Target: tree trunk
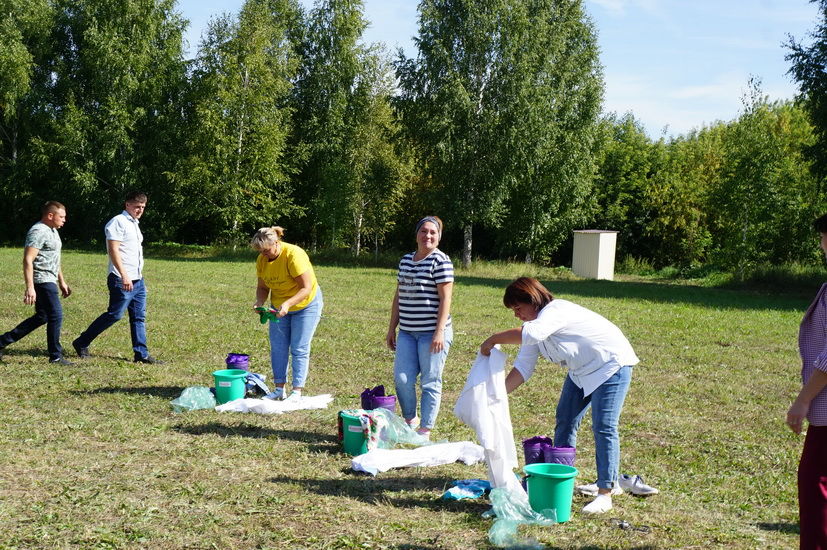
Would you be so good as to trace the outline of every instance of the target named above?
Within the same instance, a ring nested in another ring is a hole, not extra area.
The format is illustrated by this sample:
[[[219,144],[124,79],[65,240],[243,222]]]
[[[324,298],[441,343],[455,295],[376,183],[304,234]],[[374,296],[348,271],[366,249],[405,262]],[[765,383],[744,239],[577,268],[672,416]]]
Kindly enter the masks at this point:
[[[466,268],[470,267],[472,259],[472,224],[469,223],[464,226],[463,231],[462,267]]]
[[[354,221],[355,222],[354,235],[354,239],[352,247],[353,248],[354,256],[358,257],[360,252],[361,244],[361,230],[363,223],[363,214],[359,213]]]

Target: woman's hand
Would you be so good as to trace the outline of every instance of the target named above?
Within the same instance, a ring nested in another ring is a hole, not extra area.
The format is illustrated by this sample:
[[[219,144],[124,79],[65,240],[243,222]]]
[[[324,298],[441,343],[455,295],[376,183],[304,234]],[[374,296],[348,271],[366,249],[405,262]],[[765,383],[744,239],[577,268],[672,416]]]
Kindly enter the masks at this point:
[[[445,347],[444,342],[444,330],[437,329],[435,330],[430,349],[430,352],[433,354],[439,353],[443,351]]]
[[[787,413],[787,417],[786,422],[788,426],[794,433],[799,434],[801,433],[804,419],[805,419],[809,409],[809,403],[801,403],[797,398],[790,407]]]
[[[390,350],[395,351],[396,349],[396,330],[392,328],[388,330],[386,337],[386,345]]]
[[[277,313],[277,317],[280,318],[284,317],[288,314],[289,310],[289,306],[286,305],[286,303],[282,303],[280,307],[278,308]]]
[[[495,338],[491,336],[482,343],[480,347],[480,352],[485,356],[490,356],[490,353],[496,344],[493,340]]]

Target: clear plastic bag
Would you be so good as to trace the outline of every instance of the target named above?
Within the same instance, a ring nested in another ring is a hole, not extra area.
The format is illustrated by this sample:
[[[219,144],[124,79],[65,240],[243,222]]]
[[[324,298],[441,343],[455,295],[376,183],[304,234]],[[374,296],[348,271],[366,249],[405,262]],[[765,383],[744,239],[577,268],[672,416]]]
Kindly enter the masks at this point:
[[[409,426],[403,419],[387,409],[379,408],[371,410],[355,409],[343,410],[342,413],[357,417],[362,421],[363,428],[367,431],[367,442],[369,450],[373,448],[392,449],[399,444],[409,444],[415,446],[429,445],[433,443],[426,437],[421,435]]]
[[[170,403],[176,413],[184,412],[193,410],[202,409],[215,408],[217,403],[215,397],[208,387],[200,386],[195,386],[184,389],[181,395]]]
[[[494,547],[516,550],[542,550],[546,546],[532,538],[517,538],[517,529],[520,524],[541,525],[545,526],[556,524],[556,515],[554,510],[548,510],[548,515],[539,514],[531,508],[525,491],[521,487],[517,489],[509,488],[496,488],[491,490],[489,497],[496,520],[489,530],[489,541]]]

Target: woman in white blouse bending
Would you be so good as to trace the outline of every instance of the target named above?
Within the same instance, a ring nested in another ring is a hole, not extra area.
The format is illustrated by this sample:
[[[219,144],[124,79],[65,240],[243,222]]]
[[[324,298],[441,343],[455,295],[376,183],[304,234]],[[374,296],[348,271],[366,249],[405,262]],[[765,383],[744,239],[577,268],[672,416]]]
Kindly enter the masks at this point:
[[[550,291],[534,278],[520,277],[507,287],[503,300],[505,306],[513,310],[515,316],[523,322],[523,326],[494,334],[482,343],[481,352],[487,356],[495,344],[521,344],[513,369],[506,376],[506,388],[509,393],[518,387],[532,375],[540,355],[568,369],[557,407],[554,440],[556,446],[575,447],[577,432],[581,421],[590,405],[592,409],[592,423],[596,449],[597,497],[582,509],[584,513],[604,513],[612,508],[611,496],[623,491],[618,485],[620,448],[618,430],[619,418],[631,378],[632,368],[639,360],[629,342],[617,326],[598,314],[571,302],[553,297]]]

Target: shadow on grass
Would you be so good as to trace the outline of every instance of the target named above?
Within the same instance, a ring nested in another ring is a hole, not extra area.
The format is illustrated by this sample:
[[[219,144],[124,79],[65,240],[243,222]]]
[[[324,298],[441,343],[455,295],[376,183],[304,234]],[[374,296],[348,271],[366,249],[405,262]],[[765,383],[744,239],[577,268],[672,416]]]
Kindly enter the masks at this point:
[[[345,479],[331,479],[301,478],[286,476],[269,478],[269,482],[303,486],[307,490],[319,495],[337,497],[343,496],[359,500],[368,504],[381,504],[404,508],[422,508],[435,511],[452,511],[477,517],[491,507],[487,501],[449,501],[436,497],[419,497],[410,495],[428,488],[443,491],[455,480],[451,477],[444,476],[422,477],[375,477],[354,472],[349,467],[342,471],[352,476]]]
[[[49,355],[46,349],[33,347],[25,348],[19,347],[3,348],[3,355],[6,357],[2,360],[0,360],[0,364],[4,363],[8,364],[10,358],[17,357],[28,357],[42,359],[48,361]]]
[[[813,288],[811,292],[786,293],[783,288],[771,293],[759,293],[754,291],[725,289],[650,282],[632,282],[592,280],[543,282],[554,295],[566,299],[577,297],[627,299],[673,304],[687,304],[716,309],[751,310],[804,311],[819,288]],[[514,279],[458,276],[456,280],[457,284],[485,286],[504,290]],[[493,305],[502,306],[499,301]]]
[[[762,522],[755,524],[759,529],[767,531],[776,531],[780,533],[791,535],[800,535],[800,527],[798,523],[791,523],[785,522],[771,523]]]
[[[179,396],[184,388],[179,386],[144,386],[142,387],[104,387],[86,391],[78,390],[72,390],[71,393],[79,395],[96,394],[120,394],[143,395],[149,395],[159,397],[166,399],[173,399]]]
[[[259,439],[273,437],[310,444],[310,449],[316,448],[322,450],[334,450],[338,451],[339,447],[336,435],[307,431],[263,428],[254,424],[244,423],[233,425],[214,422],[196,425],[183,425],[173,426],[172,429],[181,433],[192,435],[217,435],[223,437],[246,437]]]

